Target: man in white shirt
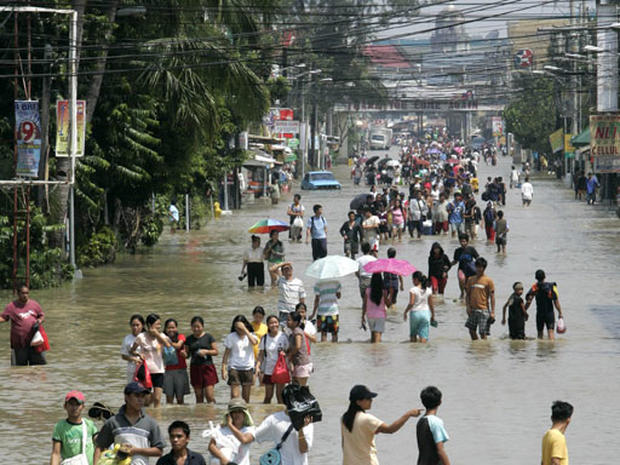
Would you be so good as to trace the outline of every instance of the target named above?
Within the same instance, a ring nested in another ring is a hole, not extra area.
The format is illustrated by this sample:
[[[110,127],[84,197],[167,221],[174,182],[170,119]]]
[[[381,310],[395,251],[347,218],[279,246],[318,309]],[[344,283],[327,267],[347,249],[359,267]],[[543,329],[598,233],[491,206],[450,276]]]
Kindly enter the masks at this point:
[[[533,198],[533,194],[534,190],[532,185],[529,181],[529,177],[525,177],[525,181],[522,185],[521,190],[523,206],[528,206],[530,205]]]
[[[361,246],[363,254],[362,256],[356,259],[359,267],[356,275],[359,280],[360,295],[363,303],[365,298],[366,290],[370,285],[372,274],[365,271],[364,267],[366,264],[377,260],[377,251],[371,247],[368,242],[363,242]]]
[[[361,226],[362,226],[363,236],[364,240],[370,244],[371,249],[376,247],[378,251],[379,237],[379,233],[380,219],[376,215],[372,214],[371,209],[366,209],[364,212],[364,219]]]
[[[247,269],[248,281],[248,286],[253,287],[256,285],[260,287],[264,287],[264,266],[263,259],[264,261],[263,251],[260,246],[261,242],[259,236],[252,235],[251,240],[252,241],[251,248],[244,252],[243,263],[239,279],[241,280],[244,278],[246,269]]]
[[[305,299],[306,295],[303,283],[300,279],[293,277],[293,271],[291,262],[284,262],[277,265],[274,270],[279,276],[277,283],[279,294],[277,306],[279,314],[279,319],[282,325],[285,325],[289,314],[295,311],[295,306],[299,303],[305,303]]]

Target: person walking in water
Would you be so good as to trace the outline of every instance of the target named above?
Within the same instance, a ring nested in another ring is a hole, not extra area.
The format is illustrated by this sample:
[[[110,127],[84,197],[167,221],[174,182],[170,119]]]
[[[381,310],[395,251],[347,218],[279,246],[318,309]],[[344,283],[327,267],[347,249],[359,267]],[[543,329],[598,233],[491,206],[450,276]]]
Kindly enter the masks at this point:
[[[569,461],[565,433],[567,428],[570,423],[574,409],[570,403],[561,401],[555,401],[552,405],[552,413],[551,417],[552,425],[550,429],[544,435],[542,441],[542,454],[541,465],[568,465]]]
[[[415,342],[419,341],[423,343],[428,341],[429,335],[430,323],[435,321],[434,305],[431,297],[432,293],[428,280],[419,270],[412,274],[412,279],[414,286],[410,291],[410,300],[404,312],[404,322],[409,316],[410,324],[410,341]]]
[[[17,299],[7,305],[0,317],[0,322],[11,321],[10,334],[10,342],[12,351],[11,358],[11,365],[43,365],[47,363],[43,352],[38,352],[35,348],[30,345],[32,338],[38,327],[44,320],[44,314],[41,307],[37,301],[29,298],[29,289],[27,285],[18,285],[17,292]]]
[[[442,394],[440,390],[434,386],[429,386],[421,391],[420,396],[422,402],[426,410],[424,416],[418,420],[416,427],[416,434],[419,453],[417,465],[450,465],[450,461],[445,450],[444,444],[450,439],[442,421],[436,414],[442,401]]]
[[[556,283],[549,283],[545,281],[546,276],[544,270],[538,269],[535,274],[536,281],[526,295],[525,311],[529,308],[534,298],[536,301],[536,321],[538,338],[543,339],[543,332],[546,326],[549,339],[554,340],[555,321],[554,306],[558,313],[558,318],[562,318],[562,311],[558,295]]]
[[[509,230],[508,221],[504,218],[504,214],[502,210],[497,211],[497,218],[494,225],[495,234],[496,234],[495,240],[497,248],[497,253],[501,253],[506,256],[507,236]]]
[[[389,425],[366,411],[371,409],[373,400],[378,394],[371,391],[364,385],[355,385],[351,390],[349,396],[350,405],[341,418],[341,440],[343,452],[343,465],[379,465],[375,440],[375,436],[380,433],[392,434],[400,430],[411,417],[419,417],[421,409],[413,409],[406,412],[398,419]]]
[[[310,217],[307,223],[306,239],[306,243],[308,243],[310,238],[312,239],[312,256],[314,261],[327,255],[327,222],[322,215],[323,211],[322,206],[316,203],[313,207],[314,215]]]
[[[303,218],[305,211],[305,207],[301,203],[301,198],[300,194],[295,194],[293,199],[293,203],[289,206],[287,210],[287,214],[289,215],[290,221],[289,238],[294,242],[301,242],[302,238],[303,224]]]
[[[468,279],[466,283],[466,305],[468,317],[465,325],[469,330],[472,341],[478,339],[477,330],[481,339],[486,339],[489,332],[490,325],[494,322],[495,316],[495,290],[493,280],[484,274],[487,266],[487,262],[484,258],[480,257],[475,261],[476,274]]]

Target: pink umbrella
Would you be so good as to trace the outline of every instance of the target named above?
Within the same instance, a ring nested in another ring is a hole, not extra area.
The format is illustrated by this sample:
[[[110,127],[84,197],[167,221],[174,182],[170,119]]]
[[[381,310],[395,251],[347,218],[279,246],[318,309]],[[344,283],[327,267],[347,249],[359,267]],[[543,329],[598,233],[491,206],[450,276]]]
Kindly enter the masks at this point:
[[[415,267],[405,260],[389,258],[390,259],[379,259],[369,263],[364,266],[364,270],[369,273],[373,273],[386,272],[403,276],[407,276],[410,275],[416,271]]]

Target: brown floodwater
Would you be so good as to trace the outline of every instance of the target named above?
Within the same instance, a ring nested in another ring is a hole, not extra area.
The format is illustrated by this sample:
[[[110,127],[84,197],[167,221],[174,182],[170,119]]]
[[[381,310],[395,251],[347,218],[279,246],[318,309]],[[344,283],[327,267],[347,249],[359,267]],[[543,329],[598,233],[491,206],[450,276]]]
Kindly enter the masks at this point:
[[[620,409],[617,399],[620,385],[619,222],[612,212],[573,201],[571,192],[552,179],[534,181],[535,195],[531,208],[521,208],[518,190],[509,190],[505,209],[510,228],[507,257],[496,255],[494,247],[479,239],[472,244],[489,260],[488,275],[496,281],[498,313],[510,293],[514,280],[531,285],[535,269],[544,268],[549,280],[557,282],[568,329],[555,343],[533,340],[509,341],[506,328],[496,322],[489,341],[471,342],[464,326],[465,308],[457,299],[458,287],[454,269],[450,274],[445,301],[437,305],[439,327],[431,330],[430,343],[421,346],[408,343],[408,326],[402,320],[406,292],[399,301],[398,311],[389,314],[382,345],[367,344],[368,334],[359,329],[360,301],[355,277],[343,278],[340,344],[316,344],[312,352],[315,369],[309,384],[324,410],[324,421],[315,425],[315,443],[310,455],[310,464],[340,463],[341,459],[339,416],[345,411],[351,385],[362,382],[379,393],[370,412],[389,423],[408,409],[421,406],[418,392],[430,383],[439,387],[445,396],[439,412],[451,437],[446,447],[453,464],[539,463],[541,436],[549,426],[550,406],[555,399],[570,401],[576,408],[567,436],[572,463],[607,465],[616,462],[620,448],[616,432]],[[286,219],[287,195],[276,207],[259,202],[211,223],[201,231],[166,233],[154,250],[119,257],[115,265],[84,271],[84,278],[58,289],[32,291],[32,297],[43,305],[51,347],[47,366],[10,368],[8,324],[0,329],[0,390],[0,447],[7,462],[35,464],[49,463],[52,427],[63,415],[63,395],[72,388],[84,391],[89,405],[96,400],[116,408],[122,405],[126,363],[119,356],[120,343],[129,330],[127,320],[132,313],[154,313],[178,319],[181,332],[189,333],[189,320],[196,314],[204,317],[208,331],[222,342],[238,312],[249,316],[254,305],[263,305],[268,313],[275,312],[276,292],[248,292],[238,278],[243,250],[250,245],[247,228],[262,217]],[[187,396],[188,406],[167,406],[149,413],[157,418],[163,431],[173,419],[187,419],[194,431],[191,447],[206,454],[207,445],[199,434],[210,419],[219,419],[229,397],[228,387],[221,381],[216,387],[217,406],[194,405],[193,395]],[[322,203],[329,226],[329,253],[343,253],[338,230],[346,216],[350,199],[367,187],[353,187],[345,166],[335,170],[344,187],[341,192],[301,192],[308,213],[314,203]],[[381,464],[413,463],[417,456],[414,419],[398,433],[376,438]],[[395,244],[398,254],[425,272],[432,237]],[[285,242],[287,259],[294,261],[296,275],[304,280],[311,302],[313,281],[302,274],[311,261],[310,246]],[[279,406],[261,406],[262,389],[254,388],[251,411],[257,423]],[[487,175],[508,175],[510,166],[504,158],[497,167],[480,166],[481,187]],[[456,240],[444,236],[439,239],[449,256],[458,245]],[[257,445],[252,448],[252,464],[271,445]],[[535,337],[535,318],[529,318],[526,335]],[[11,299],[10,293],[3,293],[5,303]]]

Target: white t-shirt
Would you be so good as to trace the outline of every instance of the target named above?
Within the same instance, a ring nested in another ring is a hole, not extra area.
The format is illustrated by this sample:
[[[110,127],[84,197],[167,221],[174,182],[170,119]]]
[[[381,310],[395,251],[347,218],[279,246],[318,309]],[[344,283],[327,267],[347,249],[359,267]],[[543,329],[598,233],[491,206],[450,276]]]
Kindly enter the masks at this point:
[[[243,444],[236,438],[230,429],[227,426],[220,429],[221,434],[227,438],[235,446],[230,461],[240,465],[250,465],[250,449],[251,443]],[[255,431],[255,427],[253,425],[248,427],[243,427],[239,430],[243,433],[249,433],[254,435]],[[220,463],[212,458],[211,463]]]
[[[533,196],[533,187],[531,183],[527,182],[524,182],[521,188],[522,197],[525,199],[531,200]]]
[[[301,299],[307,297],[303,286],[303,282],[299,278],[294,278],[289,281],[282,276],[277,282],[279,293],[277,308],[279,312],[290,313],[295,310],[295,306],[299,303]]]
[[[290,418],[285,412],[281,411],[268,416],[258,427],[253,435],[258,442],[264,442],[268,441],[272,442],[274,447],[279,443],[291,424]],[[297,431],[293,428],[280,450],[282,465],[308,465],[307,453],[302,454],[299,450],[299,440]],[[302,429],[308,446],[308,450],[312,449],[313,439],[313,425],[312,423]]]
[[[135,341],[136,337],[132,334],[127,334],[123,340],[122,346],[120,351],[121,355],[130,356],[129,352]],[[133,379],[136,367],[135,363],[127,360],[127,366],[126,368],[127,372],[127,376],[128,382],[134,381]]]
[[[265,355],[262,367],[263,374],[271,375],[276,364],[280,350],[285,351],[289,348],[288,338],[284,333],[279,331],[275,337],[270,336],[268,332],[262,339],[259,346],[260,350],[265,350]]]
[[[235,331],[227,335],[224,341],[224,347],[230,350],[228,362],[228,367],[237,370],[250,370],[254,368],[255,360],[253,346],[247,336],[240,337]]]
[[[432,289],[428,287],[424,290],[416,286],[415,286],[410,289],[410,294],[413,294],[415,296],[414,305],[410,311],[415,311],[430,310],[428,303],[428,299],[432,294]]]
[[[163,359],[163,345],[155,338],[145,332],[137,335],[135,342],[137,345],[137,352],[143,355],[150,373],[155,374],[161,374],[165,372],[165,365]],[[166,335],[162,333],[162,336],[166,339],[168,339]]]
[[[245,251],[243,256],[243,260],[249,263],[262,263],[264,259],[263,254],[263,249],[260,247],[255,248],[251,247]]]
[[[372,273],[366,272],[363,267],[367,264],[371,262],[378,260],[375,256],[371,255],[364,255],[356,259],[357,263],[358,261],[359,269],[359,274],[361,279],[365,279],[370,280],[372,277]]]
[[[317,334],[317,330],[315,326],[311,321],[305,319],[304,324],[304,332],[305,334],[310,336],[314,336]]]
[[[375,239],[377,238],[379,233],[380,219],[375,215],[371,215],[370,217],[365,219],[362,221],[363,233],[364,238],[368,240]]]

